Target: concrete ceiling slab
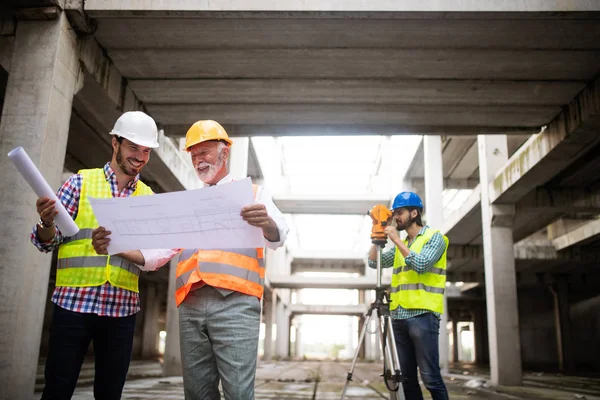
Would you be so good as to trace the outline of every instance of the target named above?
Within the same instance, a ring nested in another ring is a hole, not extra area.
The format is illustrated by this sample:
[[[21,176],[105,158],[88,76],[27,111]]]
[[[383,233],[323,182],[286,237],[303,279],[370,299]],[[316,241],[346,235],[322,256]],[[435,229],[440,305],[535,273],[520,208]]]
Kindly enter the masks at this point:
[[[600,41],[600,28],[597,20],[565,19],[541,20],[507,18],[501,19],[437,19],[430,16],[427,29],[423,29],[423,19],[403,19],[401,13],[390,17],[366,17],[360,13],[355,13],[352,19],[335,14],[309,18],[292,18],[278,13],[273,19],[253,15],[235,14],[228,17],[198,18],[114,18],[103,18],[97,15],[99,28],[96,37],[106,48],[131,50],[149,48],[163,49],[282,48],[322,48],[324,43],[333,48],[407,48],[416,47],[433,49],[450,48],[466,48],[551,49],[555,50],[568,49],[584,50],[595,49]]]
[[[259,79],[213,79],[209,80],[179,79],[156,80],[150,79],[133,79],[128,82],[141,101],[147,104],[193,104],[236,103],[240,104],[273,103],[312,104],[317,98],[321,103],[332,104],[425,104],[438,105],[442,104],[455,105],[562,105],[569,101],[585,86],[584,82],[574,81],[539,81],[531,82],[509,81],[504,82],[473,80],[458,81],[434,80],[369,79],[291,79],[281,80]]]
[[[348,49],[332,48],[310,49],[217,49],[213,50],[197,49],[169,49],[159,50],[151,48],[143,50],[109,50],[109,55],[122,74],[131,79],[167,79],[175,77],[180,79],[257,78],[281,79],[286,78],[374,78],[437,79],[554,80],[591,80],[597,72],[600,61],[600,50],[520,50],[468,49],[464,50],[446,49]]]

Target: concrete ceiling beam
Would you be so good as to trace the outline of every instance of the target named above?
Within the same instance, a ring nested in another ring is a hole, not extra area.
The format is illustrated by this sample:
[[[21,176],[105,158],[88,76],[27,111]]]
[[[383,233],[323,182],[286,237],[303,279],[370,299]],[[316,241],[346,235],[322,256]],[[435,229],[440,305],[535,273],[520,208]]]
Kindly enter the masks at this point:
[[[580,245],[600,237],[600,219],[596,219],[591,221],[585,222],[581,221],[582,225],[572,230],[553,239],[552,242],[557,250],[562,250],[576,245]]]
[[[419,48],[385,49],[359,48],[280,49],[193,49],[148,49],[109,49],[111,58],[118,67],[121,73],[129,79],[166,79],[176,76],[180,79],[250,79],[307,79],[362,79],[367,78],[481,80],[546,80],[586,81],[592,79],[597,72],[597,66],[600,62],[600,50],[537,50],[533,49],[515,50],[493,49],[425,49]]]
[[[147,104],[231,104],[242,103],[246,104],[270,102],[280,104],[307,104],[314,103],[337,104],[381,104],[482,105],[561,105],[566,103],[585,87],[585,83],[576,81],[528,81],[434,80],[372,79],[216,79],[212,80],[178,79],[138,79],[130,80],[129,84],[142,101]]]
[[[239,125],[249,124],[282,125],[376,125],[404,126],[406,130],[412,127],[425,126],[445,128],[450,127],[474,127],[486,126],[500,128],[504,127],[523,128],[539,128],[549,122],[561,109],[557,106],[463,106],[375,104],[197,104],[165,105],[149,104],[147,108],[163,125],[182,124],[192,124],[202,115],[210,115],[212,119],[219,121],[224,124]]]
[[[334,278],[310,277],[290,275],[291,276],[269,276],[269,283],[272,288],[302,289],[304,288],[327,289],[351,289],[366,290],[375,289],[376,283],[375,277],[344,277]],[[389,286],[391,282],[384,277],[381,285]]]
[[[479,185],[479,179],[473,179],[465,178],[459,179],[447,178],[443,180],[444,189],[473,189]],[[424,187],[424,178],[412,178],[411,181],[412,185],[418,187]]]
[[[538,187],[525,196],[516,204],[516,213],[527,213],[532,211],[539,212],[545,211],[549,212],[570,213],[595,213],[600,214],[600,191],[592,192],[583,188],[552,188]]]
[[[429,124],[409,126],[401,124],[367,124],[363,123],[349,124],[310,124],[306,123],[289,125],[281,124],[236,124],[224,123],[223,125],[230,136],[271,136],[275,137],[292,136],[330,136],[353,135],[413,135],[422,134],[441,135],[450,133],[456,135],[472,135],[477,133],[519,135],[529,135],[540,131],[540,127],[480,126],[442,126]],[[187,131],[194,120],[188,124],[172,123],[164,126],[165,133],[173,137],[184,137]],[[199,118],[201,114],[194,113],[193,117]]]
[[[353,305],[326,305],[292,304],[290,307],[292,315],[344,315],[359,316],[365,314],[369,306],[365,304]]]
[[[333,198],[329,197],[326,199],[302,196],[280,195],[274,195],[273,201],[282,213],[299,214],[332,214],[355,215],[367,215],[367,213],[375,204],[390,204],[390,199],[385,197],[371,196],[358,197],[351,198],[345,197]]]
[[[564,262],[569,262],[592,263],[600,261],[600,250],[591,248],[572,247],[563,249],[559,251],[550,242],[549,245],[531,244],[521,242],[514,245],[514,256],[516,260],[556,260]],[[477,245],[453,245],[451,244],[448,249],[447,257],[452,263],[461,260],[483,260],[484,256],[483,250],[483,246]],[[448,270],[452,272],[452,267]]]
[[[493,203],[513,204],[530,192],[531,188],[542,186],[597,144],[600,140],[600,77],[592,82],[557,116],[552,121],[543,132],[530,138],[508,161],[505,167],[498,173],[490,184],[490,198]]]
[[[475,0],[445,0],[433,2],[424,2],[420,0],[408,0],[401,2],[391,2],[387,0],[377,0],[366,2],[359,0],[350,0],[342,2],[315,0],[290,0],[277,3],[276,11],[280,12],[341,11],[364,12],[374,11],[381,12],[436,12],[441,14],[437,18],[447,17],[444,13],[458,12],[463,13],[473,12],[480,13],[488,12],[499,13],[525,12],[529,13],[546,12],[566,12],[564,11],[593,12],[598,11],[597,3],[593,0],[572,2],[572,0],[557,0],[550,2],[546,0],[530,0],[526,2],[482,2]],[[86,10],[96,16],[124,15],[128,13],[132,15],[145,15],[142,13],[167,12],[173,16],[177,12],[193,12],[211,11],[234,12],[243,10],[247,12],[254,11],[273,10],[273,0],[260,0],[250,3],[245,0],[232,0],[225,2],[218,2],[191,0],[184,0],[161,2],[153,0],[141,0],[124,2],[120,0],[86,0]]]

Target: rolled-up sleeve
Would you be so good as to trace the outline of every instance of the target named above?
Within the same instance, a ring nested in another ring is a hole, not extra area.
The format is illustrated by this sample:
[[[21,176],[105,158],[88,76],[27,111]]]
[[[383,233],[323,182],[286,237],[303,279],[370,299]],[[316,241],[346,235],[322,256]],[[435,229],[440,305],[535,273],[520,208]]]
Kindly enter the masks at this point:
[[[282,213],[281,212],[274,203],[271,195],[268,190],[263,187],[262,186],[258,196],[257,202],[265,205],[268,214],[274,221],[278,229],[279,233],[279,241],[273,242],[270,241],[265,238],[265,243],[268,248],[274,250],[282,246],[287,238],[289,228]]]
[[[137,265],[141,270],[149,272],[158,270],[159,268],[163,266],[175,256],[179,253],[180,249],[144,249],[140,251],[144,257],[145,263],[143,266]]]
[[[55,194],[71,217],[75,220],[78,211],[78,207],[82,177],[79,173],[71,176],[68,180],[64,182],[60,189]],[[37,234],[37,225],[34,225],[30,235],[30,239],[32,243],[39,251],[48,253],[52,251],[60,245],[63,240],[63,236],[59,228],[57,226],[55,235],[49,240],[45,242],[40,241]]]
[[[393,266],[393,264],[395,256],[395,247],[392,247],[392,248],[382,253],[381,260],[381,267],[384,268],[389,268]],[[377,264],[376,261],[368,260],[368,266],[373,269],[377,268]]]

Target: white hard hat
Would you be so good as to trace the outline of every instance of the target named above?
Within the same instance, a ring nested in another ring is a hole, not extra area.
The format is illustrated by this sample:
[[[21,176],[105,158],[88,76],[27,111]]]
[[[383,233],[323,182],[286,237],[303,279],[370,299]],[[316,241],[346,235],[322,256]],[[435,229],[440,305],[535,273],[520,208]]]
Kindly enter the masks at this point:
[[[110,134],[125,138],[138,145],[153,148],[160,147],[157,140],[158,136],[158,132],[156,123],[150,116],[140,111],[129,111],[121,115],[116,122],[113,129]]]

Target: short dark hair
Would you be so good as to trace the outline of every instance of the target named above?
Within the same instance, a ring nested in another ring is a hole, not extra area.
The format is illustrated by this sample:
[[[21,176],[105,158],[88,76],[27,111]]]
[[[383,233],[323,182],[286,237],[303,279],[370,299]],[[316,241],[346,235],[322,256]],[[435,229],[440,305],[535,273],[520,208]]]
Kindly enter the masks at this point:
[[[118,143],[122,144],[124,138],[120,136],[116,136],[116,141],[117,139]]]

